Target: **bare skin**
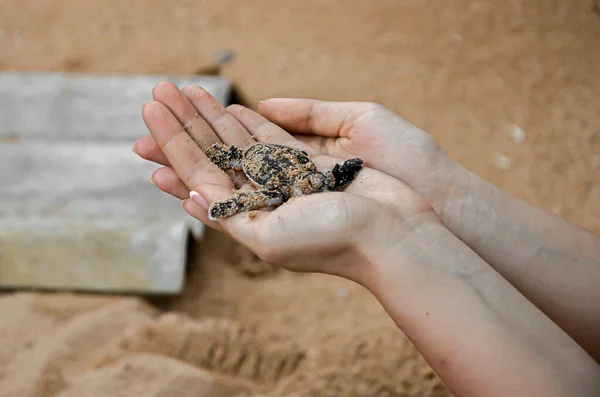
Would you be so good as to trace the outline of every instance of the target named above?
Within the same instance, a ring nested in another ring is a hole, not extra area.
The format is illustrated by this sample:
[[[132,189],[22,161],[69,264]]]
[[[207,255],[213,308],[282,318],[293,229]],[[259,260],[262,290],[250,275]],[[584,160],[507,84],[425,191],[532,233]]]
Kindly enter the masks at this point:
[[[207,216],[208,204],[231,195],[232,182],[223,171],[213,166],[203,153],[201,147],[218,142],[245,147],[253,141],[252,136],[260,140],[297,147],[308,152],[320,169],[351,156],[343,154],[338,157],[324,154],[323,148],[305,139],[299,140],[251,110],[236,106],[225,109],[199,87],[188,87],[181,92],[172,85],[162,82],[154,90],[154,101],[144,106],[143,117],[152,135],[135,142],[134,150],[142,157],[166,165],[153,176],[153,182],[161,189],[182,199],[186,211],[209,226],[227,233],[269,262],[294,271],[321,272],[345,277],[364,285],[376,296],[401,329],[408,335],[456,396],[597,395],[600,390],[600,369],[595,361],[563,331],[445,226],[424,196],[428,188],[410,188],[398,178],[370,168],[364,169],[358,179],[343,192],[314,194],[286,203],[271,212],[259,212],[252,217],[242,214],[211,222]],[[425,177],[439,176],[422,162],[414,166]],[[191,199],[187,198],[190,191],[199,192]]]
[[[402,180],[430,202],[446,227],[470,247],[587,350],[596,360],[600,362],[600,237],[587,230],[546,212],[500,190],[457,164],[448,157],[430,135],[407,122],[399,116],[376,104],[347,102],[343,103],[296,99],[271,99],[260,104],[261,114],[289,131],[298,134],[298,139],[325,153],[334,156],[356,155],[366,160],[368,166]]]

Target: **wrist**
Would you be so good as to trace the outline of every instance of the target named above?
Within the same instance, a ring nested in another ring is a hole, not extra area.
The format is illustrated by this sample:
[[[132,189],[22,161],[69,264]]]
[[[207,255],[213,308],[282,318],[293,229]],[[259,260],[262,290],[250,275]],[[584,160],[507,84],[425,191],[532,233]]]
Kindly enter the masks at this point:
[[[437,215],[445,226],[453,233],[460,237],[460,232],[479,222],[483,214],[488,211],[496,198],[494,186],[486,182],[450,158],[444,155],[435,168],[419,182],[412,187],[430,203]]]
[[[431,204],[439,218],[444,222],[445,210],[449,203],[458,191],[464,191],[464,187],[468,185],[467,181],[468,177],[468,171],[446,155],[444,153],[435,164],[431,166],[431,171],[424,175],[413,183],[411,187]]]
[[[587,382],[581,373],[588,373],[594,364],[585,353],[554,324],[473,252],[438,222],[424,222],[395,246],[390,256],[376,267],[378,272],[369,288],[401,330],[406,333],[428,361],[452,389],[471,395],[485,394],[488,385],[500,380],[498,373],[510,373],[516,384],[531,381],[532,389],[541,387],[557,373],[547,367],[548,362],[560,367],[560,382],[567,388],[590,387],[594,382]],[[463,382],[474,378],[487,380],[484,382]],[[507,389],[509,395],[519,388]],[[577,386],[583,381],[585,386]]]
[[[368,269],[368,289],[377,289],[381,279],[389,276],[391,272],[395,272],[394,277],[400,277],[400,279],[408,279],[413,277],[409,274],[419,270],[415,264],[427,259],[435,251],[443,250],[442,246],[453,235],[447,230],[433,211],[425,211],[406,218],[394,213],[382,213],[372,219],[369,227],[364,228],[356,244],[355,250],[360,253]]]

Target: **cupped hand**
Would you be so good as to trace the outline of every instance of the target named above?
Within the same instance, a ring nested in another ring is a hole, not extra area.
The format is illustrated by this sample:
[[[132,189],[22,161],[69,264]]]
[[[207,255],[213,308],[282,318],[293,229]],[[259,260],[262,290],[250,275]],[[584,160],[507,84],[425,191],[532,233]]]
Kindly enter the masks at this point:
[[[300,141],[325,154],[336,157],[357,156],[362,158],[368,166],[399,179],[404,182],[432,203],[441,205],[447,193],[448,183],[456,169],[456,163],[448,157],[433,137],[386,108],[376,103],[358,102],[335,102],[306,99],[273,98],[259,103],[259,112],[266,118],[294,135]]]
[[[348,156],[332,156],[296,139],[284,130],[255,112],[241,106],[231,106],[226,109],[210,94],[198,86],[186,87],[182,92],[171,83],[160,83],[153,91],[154,100],[143,107],[143,118],[151,134],[134,143],[134,151],[143,158],[164,165],[151,178],[158,188],[183,200],[182,207],[192,216],[209,226],[227,233],[268,262],[296,271],[322,272],[339,275],[364,283],[368,273],[364,251],[377,251],[387,244],[394,244],[424,222],[438,222],[429,203],[399,180],[373,169],[364,168],[353,182],[342,192],[320,193],[293,199],[271,211],[255,211],[213,221],[208,218],[207,208],[213,202],[230,198],[235,188],[232,180],[206,157],[201,148],[220,142],[244,148],[254,144],[256,140],[292,146],[307,151],[320,171],[344,160]],[[190,191],[198,192],[198,196],[189,199]]]

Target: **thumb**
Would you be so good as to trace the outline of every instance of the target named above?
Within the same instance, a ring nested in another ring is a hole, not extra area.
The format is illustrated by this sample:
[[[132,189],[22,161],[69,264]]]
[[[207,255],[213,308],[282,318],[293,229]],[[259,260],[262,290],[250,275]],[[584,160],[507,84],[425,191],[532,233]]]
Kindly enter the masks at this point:
[[[373,104],[362,102],[333,102],[308,99],[274,98],[259,102],[259,112],[266,118],[291,133],[312,134],[335,138],[342,136],[349,125],[360,115],[373,108]]]

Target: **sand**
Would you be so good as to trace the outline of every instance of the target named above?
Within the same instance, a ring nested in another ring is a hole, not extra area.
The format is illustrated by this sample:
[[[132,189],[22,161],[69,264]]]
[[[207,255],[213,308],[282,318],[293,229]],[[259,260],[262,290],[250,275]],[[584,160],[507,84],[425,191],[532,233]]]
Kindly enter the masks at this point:
[[[325,99],[378,101],[434,135],[453,158],[506,191],[600,233],[600,80],[596,71],[600,62],[600,7],[592,0],[556,1],[411,0],[401,1],[248,1],[68,0],[0,1],[0,69],[9,70],[191,74],[221,73],[236,85],[238,101],[255,108],[256,101],[274,96],[301,96]],[[176,298],[149,301],[138,298],[25,292],[0,295],[0,397],[214,396],[449,396],[447,390],[405,336],[397,329],[368,291],[348,281],[323,275],[295,274],[272,268],[224,236],[209,231],[206,240],[195,248],[184,293]]]
[[[64,293],[45,294],[25,292],[0,296],[0,336],[3,342],[0,352],[0,395],[4,397],[79,396],[168,396],[172,395],[243,396],[311,396],[315,395],[372,396],[449,396],[442,383],[408,340],[387,317],[378,303],[365,289],[345,280],[321,275],[300,275],[276,269],[260,261],[250,252],[223,235],[211,232],[202,246],[195,250],[185,293],[181,297],[148,301],[133,297],[95,297]],[[192,387],[199,394],[189,394]]]

